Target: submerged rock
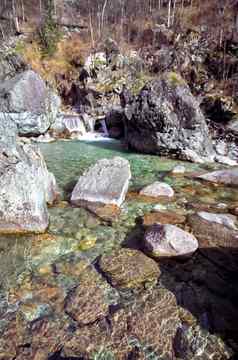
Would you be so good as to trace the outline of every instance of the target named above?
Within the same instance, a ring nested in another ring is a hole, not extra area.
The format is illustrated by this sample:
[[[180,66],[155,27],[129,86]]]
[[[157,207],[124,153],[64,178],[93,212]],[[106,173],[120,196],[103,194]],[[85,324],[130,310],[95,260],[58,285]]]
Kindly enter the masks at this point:
[[[134,288],[139,286],[143,284],[144,282],[149,281],[156,279],[160,276],[160,270],[156,262],[143,254],[143,253],[137,250],[124,248],[115,251],[109,255],[103,255],[99,263],[100,268],[106,275],[109,279],[113,286],[117,286],[121,288]]]
[[[7,121],[8,118],[12,120],[17,124],[19,135],[39,135],[45,133],[56,118],[60,105],[60,99],[53,91],[47,88],[45,83],[40,76],[33,71],[29,70],[17,75],[11,79],[5,81],[0,84],[0,117],[1,121]]]
[[[161,224],[153,225],[146,230],[144,237],[144,243],[145,249],[155,257],[180,257],[189,256],[193,254],[197,250],[198,246],[197,239],[193,235],[188,233],[176,226],[168,224],[163,225]]]
[[[155,211],[157,212],[152,212],[144,215],[143,220],[143,225],[148,226],[158,223],[161,224],[184,224],[186,219],[185,216],[178,214],[174,212],[164,211]]]
[[[76,288],[71,291],[66,300],[65,309],[66,313],[81,325],[86,325],[94,322],[97,320],[101,319],[107,315],[109,310],[109,305],[107,301],[106,302],[105,290],[102,285],[102,280],[98,273],[91,267],[88,267],[84,273],[79,277],[79,284]]]
[[[205,118],[199,106],[198,102],[191,93],[189,87],[179,75],[174,73],[168,73],[162,77],[151,82],[142,89],[139,95],[125,104],[126,126],[126,139],[130,147],[144,153],[163,154],[171,154],[183,159],[189,154],[194,154],[189,160],[196,161],[202,159],[209,161],[213,161],[214,153],[213,148]]]
[[[238,184],[238,168],[231,168],[233,169],[228,169],[215,171],[210,173],[208,173],[198,176],[198,178],[204,180],[212,182],[217,183],[228,185],[237,186]]]
[[[71,339],[64,344],[62,354],[67,358],[92,358],[95,354],[101,358],[120,359],[128,359],[134,351],[138,356],[138,358],[143,359],[152,355],[163,360],[172,358],[173,350],[173,340],[180,324],[179,313],[175,296],[169,291],[163,288],[159,288],[153,292],[147,292],[138,298],[133,307],[128,307],[115,312],[110,319],[110,331],[104,322],[96,322],[89,327],[77,330]]]
[[[127,192],[131,175],[129,162],[121,157],[116,157],[112,159],[104,159],[100,160],[82,175],[79,179],[75,187],[71,196],[71,202],[75,205],[80,205],[89,203],[104,204],[111,204],[120,207],[124,200]]]
[[[159,182],[157,181],[152,184],[147,186],[140,191],[140,195],[143,195],[151,197],[158,197],[162,196],[169,197],[173,197],[174,195],[174,191],[171,186],[165,183]]]

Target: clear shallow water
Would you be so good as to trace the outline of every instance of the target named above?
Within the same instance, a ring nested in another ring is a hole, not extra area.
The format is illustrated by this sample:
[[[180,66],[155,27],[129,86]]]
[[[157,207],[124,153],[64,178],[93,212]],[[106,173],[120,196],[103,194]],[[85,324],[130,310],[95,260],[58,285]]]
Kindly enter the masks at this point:
[[[203,183],[183,175],[172,175],[171,170],[178,164],[184,165],[187,173],[211,170],[222,167],[218,165],[199,165],[148,155],[139,154],[127,151],[118,141],[87,142],[77,141],[60,141],[53,143],[40,145],[50,171],[54,173],[62,193],[62,201],[49,209],[50,217],[50,225],[47,234],[17,237],[0,237],[0,341],[1,339],[1,314],[6,314],[16,309],[16,298],[19,305],[21,301],[32,299],[33,295],[41,293],[48,284],[46,296],[49,302],[52,288],[59,287],[61,293],[71,291],[78,282],[77,272],[83,262],[94,264],[100,255],[110,253],[114,249],[130,243],[131,239],[140,241],[141,233],[136,227],[138,223],[138,218],[150,212],[155,207],[185,215],[194,210],[192,205],[210,206],[217,207],[217,204],[230,205],[238,200],[237,190],[232,188]],[[220,348],[223,353],[224,344],[219,345],[220,337],[212,336],[202,328],[211,329],[209,319],[215,314],[220,321],[218,314],[226,308],[225,323],[216,327],[224,335],[231,326],[230,303],[224,302],[231,289],[230,285],[226,288],[227,280],[222,272],[218,273],[210,261],[198,253],[187,263],[171,263],[160,265],[163,270],[159,285],[171,291],[176,297],[178,304],[189,310],[196,318],[201,327],[189,327],[187,337],[191,337],[192,344],[196,343],[199,350],[208,347],[204,352],[204,360],[210,359]],[[113,157],[122,156],[129,160],[132,172],[132,178],[129,190],[129,195],[124,203],[118,220],[109,225],[82,208],[72,208],[67,200],[74,185],[82,173],[99,159]],[[136,196],[136,191],[156,180],[162,180],[172,185],[176,193],[175,197],[169,202],[161,200],[154,201]],[[120,306],[127,304],[133,306],[139,302],[136,294],[120,292],[120,298],[116,290],[116,294],[109,292],[110,304],[121,302]],[[148,326],[144,334],[150,333],[152,329],[149,318],[143,325]],[[8,309],[8,296],[14,305]],[[91,344],[95,343],[95,334],[92,332]],[[236,320],[232,327],[237,331]],[[157,287],[151,293],[156,295]],[[190,314],[183,315],[190,319]],[[34,314],[34,308],[29,313]],[[192,359],[199,360],[200,356]],[[75,257],[75,264],[71,261]],[[158,323],[163,323],[160,318]],[[147,306],[150,307],[150,299]]]
[[[47,234],[34,236],[8,237],[0,236],[0,252],[2,260],[0,264],[0,279],[4,283],[15,282],[22,271],[37,267],[54,261],[61,256],[78,250],[92,262],[97,256],[121,245],[136,225],[136,219],[151,211],[157,204],[165,210],[172,210],[185,215],[190,211],[186,204],[199,203],[207,205],[214,205],[218,203],[228,204],[238,200],[238,194],[234,189],[226,187],[219,187],[202,183],[186,177],[172,175],[171,170],[178,164],[184,165],[187,172],[210,170],[220,167],[217,165],[200,165],[149,155],[144,155],[127,151],[118,141],[110,140],[92,142],[72,141],[60,141],[53,143],[40,145],[42,151],[50,171],[54,173],[58,184],[62,192],[62,200],[68,199],[73,187],[81,174],[99,159],[121,156],[129,160],[131,166],[132,176],[129,191],[134,194],[125,201],[118,221],[109,226],[85,210],[73,208],[66,202],[61,203],[49,209],[50,215],[50,226]],[[142,187],[151,183],[156,180],[162,180],[172,185],[176,192],[176,197],[169,203],[152,202],[136,197],[135,192]]]
[[[41,149],[45,157],[49,169],[54,173],[61,188],[65,186],[69,182],[78,178],[83,172],[86,169],[98,160],[102,158],[111,158],[115,156],[121,156],[129,160],[132,172],[132,177],[130,189],[141,187],[150,182],[162,177],[166,171],[170,171],[177,163],[185,164],[187,171],[194,171],[199,169],[198,165],[189,163],[185,163],[156,156],[148,155],[144,155],[127,151],[120,142],[115,140],[108,141],[103,141],[88,142],[80,141],[60,141],[49,144],[41,144]]]

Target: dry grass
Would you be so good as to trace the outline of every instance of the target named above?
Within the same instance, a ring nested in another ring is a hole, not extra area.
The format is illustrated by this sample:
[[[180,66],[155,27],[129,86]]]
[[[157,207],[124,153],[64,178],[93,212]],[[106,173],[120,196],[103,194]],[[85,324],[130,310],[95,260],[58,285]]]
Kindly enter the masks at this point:
[[[90,51],[90,43],[88,42],[82,41],[79,35],[73,35],[69,38],[65,38],[58,43],[57,50],[54,55],[50,57],[46,57],[39,44],[36,40],[34,40],[24,44],[24,46],[19,50],[23,56],[26,62],[29,63],[33,70],[40,74],[43,78],[53,86],[57,86],[59,75],[64,75],[65,79],[72,80],[76,79],[78,77],[78,73],[77,64],[84,64],[85,58],[89,55]]]

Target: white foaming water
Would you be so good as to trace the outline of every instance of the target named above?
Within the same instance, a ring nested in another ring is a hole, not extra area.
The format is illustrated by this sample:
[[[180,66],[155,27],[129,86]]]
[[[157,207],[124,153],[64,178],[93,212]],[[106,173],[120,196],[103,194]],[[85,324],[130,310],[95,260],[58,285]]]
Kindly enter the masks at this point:
[[[78,138],[79,140],[88,141],[93,141],[91,142],[98,141],[113,141],[113,139],[109,137],[102,133],[93,132],[89,132],[87,133],[86,133]]]
[[[78,132],[85,133],[85,127],[83,122],[81,118],[76,116],[68,116],[64,118],[63,123],[66,128],[67,129],[71,132]]]

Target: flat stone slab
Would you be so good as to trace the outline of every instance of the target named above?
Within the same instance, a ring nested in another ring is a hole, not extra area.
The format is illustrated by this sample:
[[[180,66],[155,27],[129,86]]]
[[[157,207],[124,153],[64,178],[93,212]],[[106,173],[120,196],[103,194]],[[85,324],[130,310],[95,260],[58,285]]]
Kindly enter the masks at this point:
[[[81,206],[80,205],[84,202],[103,204],[112,204],[120,207],[124,200],[127,192],[131,175],[130,166],[128,161],[120,157],[116,157],[111,159],[104,159],[100,160],[86,171],[79,179],[73,191],[71,198],[72,204]]]
[[[143,284],[144,282],[159,278],[160,274],[160,270],[158,264],[154,260],[150,258],[145,255],[140,251],[132,249],[123,248],[115,251],[109,255],[103,255],[99,263],[100,268],[106,275],[110,280],[113,285],[122,288],[134,288],[139,286]]]

